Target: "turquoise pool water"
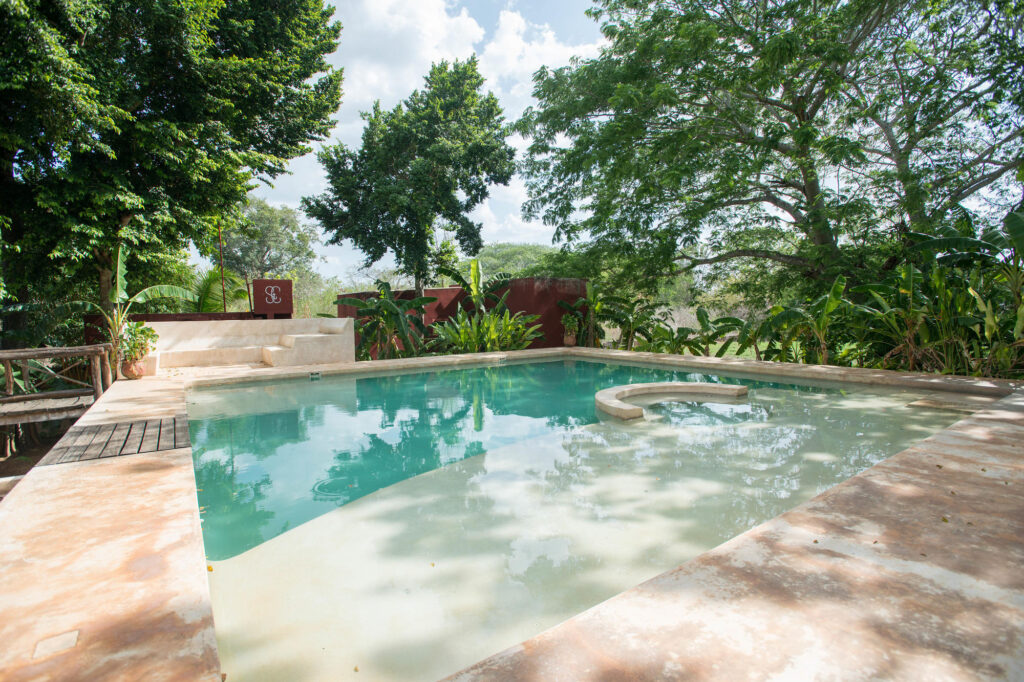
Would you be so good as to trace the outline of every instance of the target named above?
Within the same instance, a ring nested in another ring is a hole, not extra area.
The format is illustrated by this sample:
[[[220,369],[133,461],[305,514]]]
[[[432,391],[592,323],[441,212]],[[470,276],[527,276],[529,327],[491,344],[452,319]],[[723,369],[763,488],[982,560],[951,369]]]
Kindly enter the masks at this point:
[[[757,389],[784,388],[796,395],[845,393],[843,389],[810,387],[731,378],[656,367],[573,361],[556,361],[353,378],[329,377],[315,383],[308,380],[254,383],[191,392],[188,409],[206,552],[214,560],[230,558],[328,511],[400,481],[499,447],[599,422],[593,397],[599,389],[622,384],[661,381],[687,381],[743,384],[753,389],[750,404],[732,405],[675,402],[653,406],[648,412],[677,426],[727,424],[767,420],[772,413],[785,423],[801,419],[802,405],[760,404]],[[902,442],[900,438],[874,437],[864,415],[838,409],[829,421],[837,439],[869,427],[857,450],[865,451],[826,479],[829,485],[878,460]]]
[[[188,397],[195,467],[220,656],[228,677],[249,682],[362,680],[389,681],[436,680],[521,641],[785,511],[955,421],[959,414],[910,406],[925,393],[834,385],[810,386],[712,376],[652,366],[559,360],[413,373],[243,384],[192,391]],[[645,419],[626,422],[598,417],[593,393],[608,386],[652,381],[702,381],[746,384],[748,401],[716,402],[648,402]]]

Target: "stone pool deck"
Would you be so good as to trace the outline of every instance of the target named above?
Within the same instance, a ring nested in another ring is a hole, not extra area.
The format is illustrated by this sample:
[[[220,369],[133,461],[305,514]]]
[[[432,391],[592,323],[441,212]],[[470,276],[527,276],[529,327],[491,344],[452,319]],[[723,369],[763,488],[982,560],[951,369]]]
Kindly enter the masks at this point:
[[[171,417],[184,411],[185,386],[298,376],[361,373],[557,357],[646,362],[718,372],[946,391],[953,403],[967,404],[973,395],[1002,399],[806,503],[661,576],[617,596],[528,641],[450,678],[461,682],[479,680],[864,679],[1024,679],[1024,395],[1019,384],[991,380],[584,349],[549,350],[287,368],[233,367],[115,384],[77,423],[84,426]],[[0,504],[0,680],[214,680],[221,679],[189,447],[36,467]]]

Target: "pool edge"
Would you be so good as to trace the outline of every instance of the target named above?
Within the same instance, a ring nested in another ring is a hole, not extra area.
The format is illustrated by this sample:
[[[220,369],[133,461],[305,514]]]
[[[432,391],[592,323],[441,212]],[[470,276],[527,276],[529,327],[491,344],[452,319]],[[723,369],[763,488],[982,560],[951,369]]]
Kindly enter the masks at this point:
[[[83,425],[110,423],[119,419],[163,418],[185,410],[185,390],[192,387],[303,377],[313,370],[325,375],[362,374],[402,370],[497,364],[511,360],[569,357],[617,361],[648,362],[658,365],[788,378],[1005,396],[1020,390],[1023,384],[1001,380],[909,374],[879,370],[829,367],[577,348],[548,349],[283,368],[211,368],[204,377],[157,378],[118,382],[76,423]],[[183,476],[185,466],[191,484],[175,491],[175,502],[190,502],[188,524],[179,518],[175,537],[186,549],[179,567],[191,583],[190,593],[176,595],[189,602],[197,641],[204,643],[201,651],[190,653],[166,639],[166,632],[143,633],[134,645],[145,651],[150,680],[180,678],[171,662],[185,662],[198,672],[189,679],[220,679],[205,561],[201,541],[197,548],[189,523],[198,529],[198,511],[191,457],[168,459],[150,455],[154,466],[166,468],[167,475]],[[21,670],[37,670],[43,663],[49,669],[101,669],[110,652],[86,646],[89,632],[105,614],[83,614],[76,630],[87,635],[76,645],[33,658],[37,646],[52,636],[35,639],[39,632],[24,632],[26,623],[7,618],[5,629],[21,633],[7,640],[10,653],[0,664],[0,671],[14,681]],[[32,470],[25,478],[31,484],[0,502],[0,518],[12,523],[0,526],[0,546],[23,548],[11,535],[22,514],[27,519],[45,505],[58,503],[54,499],[46,500],[45,486],[30,495],[42,473]],[[168,583],[158,577],[141,589],[132,575],[85,587],[90,590],[107,590],[112,601],[127,591],[141,590],[154,595],[167,590]],[[31,552],[22,552],[23,556],[8,556],[0,560],[0,575],[5,577],[9,593],[17,593],[19,572],[32,576]],[[133,502],[131,491],[117,490],[80,508],[80,514],[102,516],[111,495],[129,509]],[[155,527],[121,548],[126,558],[141,548],[151,547],[165,527]],[[66,546],[70,541],[60,528],[43,529],[31,542],[41,547],[55,544]],[[94,467],[110,467],[113,460],[95,460],[58,466],[68,478]],[[101,524],[93,530],[97,537],[76,537],[73,542],[104,542],[109,540]],[[114,669],[90,679],[136,679]],[[61,573],[46,578],[48,585],[75,578]],[[754,531],[749,531],[693,561],[699,561]],[[74,598],[60,605],[62,610],[74,612]],[[932,437],[949,432],[966,419]],[[1014,407],[1018,420],[1024,408]],[[462,677],[458,679],[496,679],[483,677]],[[628,590],[611,600],[632,592]]]

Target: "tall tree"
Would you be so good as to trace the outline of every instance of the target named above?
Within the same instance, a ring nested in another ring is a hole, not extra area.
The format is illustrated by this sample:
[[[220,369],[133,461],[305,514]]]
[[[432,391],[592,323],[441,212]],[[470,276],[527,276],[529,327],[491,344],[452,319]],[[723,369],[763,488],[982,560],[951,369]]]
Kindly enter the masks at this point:
[[[318,221],[334,244],[349,238],[365,255],[367,266],[380,260],[389,251],[393,252],[401,268],[413,277],[419,293],[432,274],[431,262],[441,241],[436,234],[442,230],[452,232],[464,252],[473,256],[481,247],[480,226],[467,215],[488,197],[488,184],[507,184],[514,170],[514,150],[506,144],[507,131],[498,101],[492,93],[482,93],[484,83],[475,58],[433,65],[423,87],[393,109],[385,111],[377,101],[372,111],[362,114],[366,122],[360,150],[354,152],[341,143],[320,151],[319,159],[327,174],[329,186],[325,193],[302,200],[307,214]]]
[[[535,75],[538,108],[527,111],[517,127],[532,140],[525,167],[531,196],[523,212],[555,226],[559,237],[590,240],[592,246],[631,258],[637,273],[657,277],[702,265],[764,263],[824,286],[842,272],[853,282],[868,276],[900,248],[893,236],[912,201],[897,181],[873,117],[901,119],[897,145],[910,143],[912,163],[906,187],[923,186],[944,196],[931,199],[932,220],[941,220],[953,205],[981,198],[987,173],[1006,179],[1019,164],[1020,109],[1012,107],[1010,87],[984,85],[994,52],[970,43],[972,29],[994,32],[981,15],[997,6],[994,2],[891,0],[602,0],[592,14],[601,20],[609,44],[597,58]],[[949,135],[967,137],[937,165],[929,166],[928,157]],[[898,192],[881,198],[886,175]]]
[[[131,244],[139,257],[195,243],[207,248],[215,219],[239,203],[256,178],[270,178],[282,172],[287,159],[308,151],[307,142],[325,137],[340,99],[341,72],[329,66],[324,57],[335,49],[341,28],[321,0],[282,0],[271,5],[234,0],[145,0],[129,3],[102,0],[56,3],[16,0],[3,5],[28,35],[35,31],[35,51],[16,59],[18,34],[4,36],[0,113],[17,121],[18,134],[0,136],[0,159],[6,187],[21,200],[4,204],[4,277],[12,291],[22,292],[52,266],[74,269],[90,263],[99,269],[100,301],[108,300],[114,254],[121,243]],[[19,104],[37,89],[49,94],[46,70],[54,60],[64,69],[58,73],[82,94],[70,97],[60,85],[52,100],[71,99],[55,124],[45,117],[46,101],[28,116]],[[60,122],[73,119],[79,109],[87,114],[69,127]],[[48,125],[65,134],[50,138]]]
[[[243,209],[241,222],[225,230],[223,255],[225,267],[244,276],[246,281],[271,276],[282,276],[289,272],[309,270],[317,256],[313,248],[319,241],[316,229],[302,223],[299,212],[288,207],[274,207],[262,199],[251,198]],[[220,260],[215,256],[212,260],[216,265]]]

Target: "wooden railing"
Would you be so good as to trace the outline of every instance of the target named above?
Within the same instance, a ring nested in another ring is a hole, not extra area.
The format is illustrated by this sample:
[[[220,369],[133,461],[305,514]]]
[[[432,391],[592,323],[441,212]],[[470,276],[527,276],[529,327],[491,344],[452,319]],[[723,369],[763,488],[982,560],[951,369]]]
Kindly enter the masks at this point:
[[[0,398],[0,426],[61,419],[82,414],[92,402],[83,400],[87,395],[97,400],[112,383],[112,374],[109,359],[111,344],[97,344],[87,346],[23,349],[0,351],[0,357],[5,377],[4,396]],[[81,357],[83,361],[75,362],[56,371],[39,362],[30,362],[58,358],[72,358]],[[82,388],[41,391],[36,390],[39,384],[54,380],[67,384],[78,385]],[[89,364],[91,383],[67,375],[86,360]],[[20,368],[23,392],[15,394],[14,368],[16,364]],[[42,378],[33,381],[33,373],[42,374]]]

